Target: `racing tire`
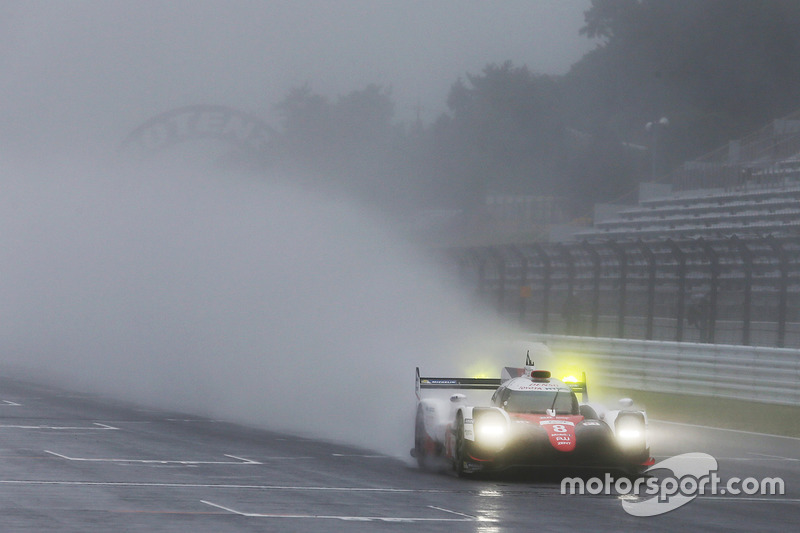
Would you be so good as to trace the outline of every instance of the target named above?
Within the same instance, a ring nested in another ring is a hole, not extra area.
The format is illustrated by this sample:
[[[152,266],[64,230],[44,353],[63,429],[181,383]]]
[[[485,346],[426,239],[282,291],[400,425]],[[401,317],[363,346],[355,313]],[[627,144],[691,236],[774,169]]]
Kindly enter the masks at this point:
[[[424,424],[424,415],[421,405],[417,411],[415,423],[414,455],[417,461],[419,468],[426,468],[429,462],[425,444],[428,437]]]
[[[632,481],[639,478],[648,477],[652,476],[647,472],[650,467],[641,463],[650,456],[650,450],[648,447],[643,455],[639,460],[632,462],[628,462],[626,466],[623,470],[627,477]]]
[[[621,470],[622,475],[627,478],[632,482],[640,478],[644,478],[651,477],[651,474],[647,473],[648,467],[637,464],[629,464],[624,466]]]
[[[595,409],[591,406],[587,404],[582,404],[579,408],[579,413],[587,420],[601,420],[597,413]]]
[[[455,434],[455,439],[453,459],[454,463],[454,469],[458,477],[468,477],[469,473],[465,470],[464,465],[467,455],[467,445],[464,432],[464,422],[463,415],[460,411],[457,416]]]

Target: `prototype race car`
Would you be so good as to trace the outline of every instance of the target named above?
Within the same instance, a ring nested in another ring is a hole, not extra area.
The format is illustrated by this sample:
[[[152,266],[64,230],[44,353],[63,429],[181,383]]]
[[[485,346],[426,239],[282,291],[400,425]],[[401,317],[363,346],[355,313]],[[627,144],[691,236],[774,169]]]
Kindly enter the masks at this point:
[[[554,379],[549,371],[535,368],[528,355],[525,368],[504,368],[500,379],[420,377],[418,367],[416,374],[417,405],[414,448],[410,451],[422,468],[450,464],[459,476],[484,471],[498,471],[519,466],[566,466],[620,469],[635,475],[653,462],[648,449],[646,412],[634,407],[630,399],[621,400],[619,409],[606,411],[598,405],[588,403],[585,372],[580,381],[574,378]],[[582,394],[580,403],[576,394]]]

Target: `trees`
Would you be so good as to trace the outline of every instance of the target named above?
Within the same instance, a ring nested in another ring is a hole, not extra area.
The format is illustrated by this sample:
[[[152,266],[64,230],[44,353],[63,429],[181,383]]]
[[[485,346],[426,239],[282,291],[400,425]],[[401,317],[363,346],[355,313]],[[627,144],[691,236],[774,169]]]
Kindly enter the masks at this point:
[[[316,186],[345,191],[366,201],[383,205],[402,204],[404,200],[393,188],[402,178],[401,156],[405,139],[403,127],[393,123],[394,107],[389,91],[373,83],[360,90],[355,90],[333,101],[313,92],[307,84],[294,89],[277,105],[282,121],[282,132],[277,142],[279,148],[276,152],[282,168],[292,173],[296,179],[303,180]]]
[[[559,188],[558,170],[563,133],[557,84],[551,77],[533,74],[525,67],[515,67],[510,61],[499,65],[488,65],[480,75],[467,75],[466,81],[460,79],[452,86],[448,99],[449,112],[442,117],[434,128],[434,138],[441,156],[438,162],[442,172],[462,176],[459,186],[463,200],[468,203],[480,200],[488,192],[529,193],[554,194]]]
[[[662,116],[671,117],[671,134],[668,140],[673,165],[756,129],[771,119],[792,112],[800,103],[800,34],[795,30],[800,22],[800,4],[794,0],[767,0],[756,2],[745,0],[594,0],[586,13],[583,34],[600,40],[599,47],[574,65],[566,80],[576,104],[570,121],[577,124],[584,116],[610,124],[630,141],[646,144],[642,124]]]
[[[427,128],[408,128],[394,122],[391,93],[375,84],[332,100],[314,93],[307,85],[293,89],[279,105],[283,124],[279,153],[283,163],[320,177],[318,182],[341,186],[362,198],[391,207],[455,207],[474,212],[483,205],[487,193],[555,195],[570,199],[577,215],[585,213],[593,202],[609,202],[633,190],[639,181],[649,179],[654,142],[644,125],[666,115],[671,125],[658,138],[660,166],[664,171],[751,131],[800,106],[800,2],[787,0],[594,0],[585,15],[583,34],[599,43],[563,76],[545,76],[508,62],[488,65],[478,74],[467,74],[452,84],[445,112]]]

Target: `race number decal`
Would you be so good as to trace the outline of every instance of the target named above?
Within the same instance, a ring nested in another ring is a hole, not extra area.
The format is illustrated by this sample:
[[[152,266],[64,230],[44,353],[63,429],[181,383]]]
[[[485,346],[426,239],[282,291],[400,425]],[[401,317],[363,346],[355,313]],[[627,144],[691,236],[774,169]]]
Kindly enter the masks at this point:
[[[564,452],[569,452],[574,450],[576,444],[575,431],[575,426],[573,422],[568,420],[552,419],[547,420],[540,420],[540,424],[547,432],[551,444],[556,450]]]

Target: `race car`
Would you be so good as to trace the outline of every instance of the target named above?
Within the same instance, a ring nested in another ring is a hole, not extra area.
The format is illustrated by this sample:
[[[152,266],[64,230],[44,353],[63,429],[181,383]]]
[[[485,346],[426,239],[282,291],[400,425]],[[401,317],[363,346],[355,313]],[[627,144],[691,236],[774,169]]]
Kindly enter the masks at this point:
[[[550,371],[536,368],[528,355],[524,368],[503,368],[500,379],[420,377],[419,368],[416,373],[417,404],[414,447],[411,451],[421,468],[449,464],[459,476],[488,471],[499,471],[520,466],[542,467],[559,466],[592,467],[623,470],[630,474],[637,474],[654,462],[650,455],[647,433],[647,416],[643,410],[634,408],[630,399],[620,400],[620,408],[606,411],[601,406],[588,403],[585,372],[580,380],[571,377],[563,381],[553,378]]]

